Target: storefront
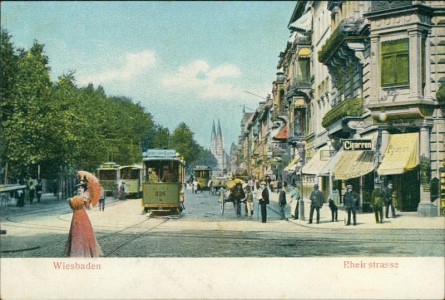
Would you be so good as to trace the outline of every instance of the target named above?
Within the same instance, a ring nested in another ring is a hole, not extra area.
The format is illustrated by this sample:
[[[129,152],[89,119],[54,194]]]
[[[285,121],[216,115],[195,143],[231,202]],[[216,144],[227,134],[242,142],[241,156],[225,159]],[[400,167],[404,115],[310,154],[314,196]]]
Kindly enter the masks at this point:
[[[304,165],[302,169],[303,185],[303,191],[304,195],[310,195],[313,189],[314,184],[318,182],[320,189],[324,194],[326,199],[329,194],[329,178],[323,177],[319,178],[321,171],[328,162],[333,154],[333,150],[327,145],[325,145],[317,150],[313,157]]]
[[[387,147],[384,153],[383,158],[377,170],[378,175],[381,177],[385,185],[390,181],[392,182],[396,191],[397,199],[395,207],[402,211],[416,211],[420,200],[420,181],[419,166],[420,162],[419,155],[419,135],[416,131],[415,133],[395,134],[390,134]]]

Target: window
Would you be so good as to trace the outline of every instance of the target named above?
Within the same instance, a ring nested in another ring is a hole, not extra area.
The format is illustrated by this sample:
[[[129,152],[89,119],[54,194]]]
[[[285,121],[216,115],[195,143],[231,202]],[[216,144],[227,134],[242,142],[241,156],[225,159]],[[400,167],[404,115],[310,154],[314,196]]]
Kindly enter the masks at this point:
[[[305,109],[303,108],[296,108],[298,109],[294,109],[293,117],[294,131],[294,136],[303,136],[305,131],[304,130],[304,123]]]
[[[399,85],[405,85],[409,84],[409,43],[408,39],[399,39],[401,40],[390,41],[382,43],[381,48],[382,57],[381,58],[381,81],[382,87],[385,87]]]
[[[310,70],[310,61],[309,57],[300,57],[298,60],[297,78],[302,82],[307,83],[305,82],[309,82]]]

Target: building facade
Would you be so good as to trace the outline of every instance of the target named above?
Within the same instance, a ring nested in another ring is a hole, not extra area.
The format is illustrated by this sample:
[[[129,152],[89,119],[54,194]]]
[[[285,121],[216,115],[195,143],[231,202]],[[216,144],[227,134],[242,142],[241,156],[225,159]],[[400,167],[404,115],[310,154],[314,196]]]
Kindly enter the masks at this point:
[[[415,211],[422,216],[434,216],[439,213],[436,185],[445,154],[445,134],[444,103],[435,95],[440,87],[445,84],[445,5],[443,1],[297,1],[289,22],[290,37],[283,52],[279,55],[277,79],[273,84],[273,104],[270,110],[269,132],[261,134],[268,136],[266,148],[273,159],[277,145],[273,143],[279,131],[283,132],[287,125],[287,145],[282,150],[278,167],[299,180],[304,195],[308,195],[314,183],[318,183],[326,196],[335,188],[343,194],[346,184],[352,184],[355,191],[359,193],[363,211],[369,210],[370,196],[376,184],[385,185],[392,182],[396,190],[396,206],[399,211]],[[284,140],[278,138],[280,146]]]

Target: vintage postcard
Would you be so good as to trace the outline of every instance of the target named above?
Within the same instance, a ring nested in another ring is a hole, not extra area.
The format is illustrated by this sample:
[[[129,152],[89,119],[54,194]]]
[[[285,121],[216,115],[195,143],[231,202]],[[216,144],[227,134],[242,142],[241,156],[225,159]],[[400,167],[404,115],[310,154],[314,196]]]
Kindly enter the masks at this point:
[[[139,1],[1,1],[0,158],[0,299],[444,299],[445,266],[445,3],[439,1]]]

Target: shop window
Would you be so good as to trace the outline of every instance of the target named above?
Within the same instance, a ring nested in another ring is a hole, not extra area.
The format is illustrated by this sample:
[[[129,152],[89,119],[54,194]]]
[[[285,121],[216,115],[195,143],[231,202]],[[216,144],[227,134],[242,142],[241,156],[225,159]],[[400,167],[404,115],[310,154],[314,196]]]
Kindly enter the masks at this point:
[[[381,81],[382,87],[396,86],[401,85],[409,85],[409,39],[401,39],[399,40],[383,42],[381,46]]]

